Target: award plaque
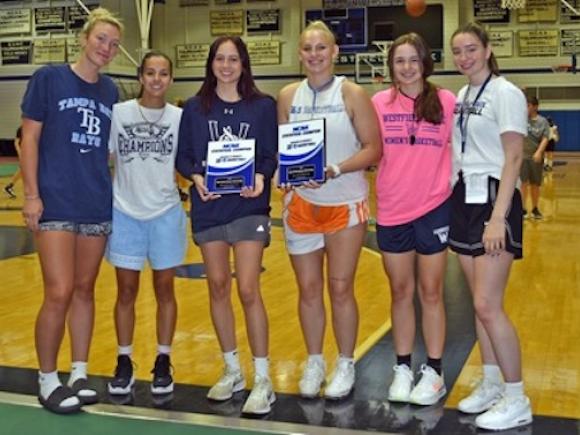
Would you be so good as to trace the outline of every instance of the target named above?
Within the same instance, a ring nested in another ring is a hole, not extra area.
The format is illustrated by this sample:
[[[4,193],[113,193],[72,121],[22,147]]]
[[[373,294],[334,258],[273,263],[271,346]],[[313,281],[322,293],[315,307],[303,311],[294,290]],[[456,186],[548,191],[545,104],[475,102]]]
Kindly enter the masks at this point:
[[[243,187],[254,188],[255,162],[255,139],[246,139],[244,140],[212,141],[208,142],[207,164],[206,168],[205,181],[207,187],[210,193],[220,194],[239,193]]]
[[[325,119],[316,119],[307,121],[293,122],[279,125],[278,139],[279,161],[279,184],[299,185],[310,180],[321,183],[325,181],[325,168],[326,164],[325,145]]]

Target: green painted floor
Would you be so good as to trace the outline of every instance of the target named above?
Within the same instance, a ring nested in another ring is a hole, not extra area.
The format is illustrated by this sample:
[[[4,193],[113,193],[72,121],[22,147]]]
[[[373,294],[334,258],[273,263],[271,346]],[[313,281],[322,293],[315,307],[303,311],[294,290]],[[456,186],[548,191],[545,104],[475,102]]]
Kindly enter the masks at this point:
[[[63,416],[56,415],[36,407],[0,403],[0,435],[62,435],[69,434],[92,435],[112,435],[116,434],[129,435],[133,434],[144,435],[179,435],[183,434],[194,435],[235,435],[260,434],[275,434],[276,432],[253,431],[231,428],[219,428],[187,423],[166,422],[162,421],[130,418],[125,416],[114,416],[81,412],[75,415]]]

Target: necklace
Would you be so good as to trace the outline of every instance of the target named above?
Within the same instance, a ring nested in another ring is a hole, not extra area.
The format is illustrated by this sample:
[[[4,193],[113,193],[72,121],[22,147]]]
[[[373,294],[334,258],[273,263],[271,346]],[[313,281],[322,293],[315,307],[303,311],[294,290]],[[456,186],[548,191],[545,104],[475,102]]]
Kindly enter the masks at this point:
[[[143,112],[141,105],[137,100],[137,104],[139,112],[144,121],[145,121],[150,125],[155,125],[163,118],[167,105],[168,104],[165,104],[159,116],[156,120],[152,121],[147,118]],[[154,110],[156,109],[151,109]]]
[[[414,98],[406,94],[401,90],[399,88],[399,93],[403,96],[413,101],[413,108],[411,116],[411,120],[406,122],[406,127],[410,145],[415,145],[416,141],[416,134],[419,128],[415,111],[416,109],[416,102],[418,97]]]

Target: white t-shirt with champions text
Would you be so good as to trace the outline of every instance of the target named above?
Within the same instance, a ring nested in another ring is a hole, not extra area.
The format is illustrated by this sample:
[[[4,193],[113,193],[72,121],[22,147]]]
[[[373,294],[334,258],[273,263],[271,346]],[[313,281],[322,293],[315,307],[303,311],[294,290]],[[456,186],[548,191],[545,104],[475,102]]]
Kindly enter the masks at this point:
[[[135,98],[113,106],[109,148],[114,157],[115,166],[113,184],[113,204],[116,209],[136,219],[145,220],[152,219],[161,215],[180,202],[175,180],[175,159],[177,151],[178,133],[182,109],[168,103],[161,109],[150,109],[139,105]]]

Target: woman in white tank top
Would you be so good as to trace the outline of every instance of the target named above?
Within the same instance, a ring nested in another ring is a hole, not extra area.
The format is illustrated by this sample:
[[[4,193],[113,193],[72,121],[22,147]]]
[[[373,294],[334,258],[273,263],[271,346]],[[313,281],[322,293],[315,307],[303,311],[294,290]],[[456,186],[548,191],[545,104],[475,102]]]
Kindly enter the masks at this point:
[[[280,91],[278,102],[279,123],[324,118],[326,123],[326,181],[323,185],[310,181],[296,189],[288,191],[285,197],[284,222],[286,242],[299,287],[299,314],[309,356],[299,385],[301,396],[317,397],[325,377],[325,366],[322,350],[326,319],[323,299],[324,277],[323,267],[326,257],[329,288],[335,337],[340,352],[332,380],[325,389],[325,397],[333,399],[345,397],[351,392],[354,382],[354,362],[353,357],[358,327],[358,312],[354,292],[354,276],[364,237],[368,218],[368,185],[363,171],[381,158],[380,140],[377,120],[370,98],[360,86],[333,74],[333,62],[338,54],[338,47],[332,33],[324,23],[316,20],[307,26],[300,36],[299,54],[307,79],[287,86]]]

